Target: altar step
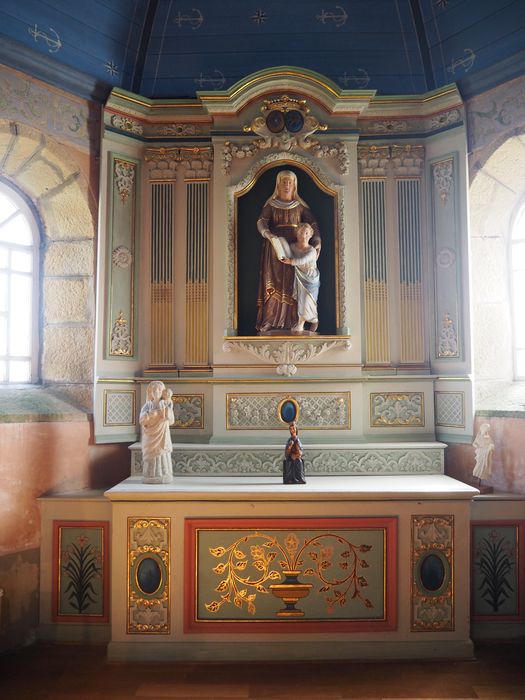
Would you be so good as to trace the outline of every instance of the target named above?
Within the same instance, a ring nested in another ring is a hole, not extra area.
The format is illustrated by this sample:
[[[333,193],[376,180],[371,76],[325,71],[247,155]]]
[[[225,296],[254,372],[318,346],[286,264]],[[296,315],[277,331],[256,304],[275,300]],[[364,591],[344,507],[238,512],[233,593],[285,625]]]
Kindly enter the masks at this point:
[[[438,442],[399,443],[327,444],[309,444],[304,446],[304,458],[307,475],[380,475],[443,474],[445,444]],[[185,443],[176,443],[172,453],[173,471],[174,475],[225,475],[249,475],[268,476],[281,474],[284,451],[283,445],[244,445],[234,443],[226,445]],[[131,475],[142,475],[142,460],[141,443],[131,444]]]

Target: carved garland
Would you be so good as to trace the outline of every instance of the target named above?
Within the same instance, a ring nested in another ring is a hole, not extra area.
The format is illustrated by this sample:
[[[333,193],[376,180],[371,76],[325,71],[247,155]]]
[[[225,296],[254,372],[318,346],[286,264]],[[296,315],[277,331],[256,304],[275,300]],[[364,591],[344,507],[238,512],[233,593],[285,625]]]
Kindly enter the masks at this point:
[[[254,157],[260,149],[269,148],[276,145],[282,146],[282,144],[274,144],[273,142],[268,146],[263,140],[260,140],[248,143],[241,143],[225,142],[222,155],[222,168],[223,174],[230,174],[233,158],[241,159]],[[316,141],[313,146],[306,146],[301,143],[296,143],[297,146],[305,149],[310,148],[310,152],[317,158],[321,159],[326,158],[332,158],[337,160],[340,174],[348,174],[350,161],[346,142],[338,142],[330,144],[321,144]]]
[[[230,352],[236,350],[243,350],[261,359],[278,365],[276,371],[278,375],[290,377],[297,373],[296,363],[305,363],[329,350],[339,347],[348,351],[352,347],[350,339],[340,339],[342,340],[298,342],[286,341],[264,342],[226,341],[223,345],[224,352]]]

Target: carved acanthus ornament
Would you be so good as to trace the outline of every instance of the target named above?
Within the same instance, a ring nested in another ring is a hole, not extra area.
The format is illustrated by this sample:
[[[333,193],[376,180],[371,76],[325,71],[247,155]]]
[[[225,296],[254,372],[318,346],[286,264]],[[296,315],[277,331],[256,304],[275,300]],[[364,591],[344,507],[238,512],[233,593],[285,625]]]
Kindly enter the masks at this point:
[[[414,392],[402,394],[388,392],[384,393],[371,393],[371,418],[370,423],[372,427],[400,426],[423,427],[425,423],[424,408],[424,398],[422,392]]]
[[[283,95],[282,97],[270,100],[265,100],[261,109],[262,116],[258,116],[248,125],[244,126],[243,131],[257,134],[260,138],[253,141],[262,149],[274,147],[288,152],[294,145],[307,150],[318,144],[317,140],[309,137],[317,131],[326,131],[328,127],[318,121],[316,117],[309,115],[310,110],[305,100],[299,100]]]
[[[338,162],[338,169],[341,174],[348,174],[350,161],[347,146],[344,142],[339,142],[332,144],[322,144],[318,143],[311,148],[310,152],[317,158],[332,158]],[[252,157],[256,154],[261,146],[254,142],[247,144],[243,144],[230,142],[226,142],[223,149],[222,164],[222,169],[224,174],[229,174],[231,171],[232,162],[234,158],[242,159]]]
[[[276,371],[278,375],[290,377],[297,373],[297,363],[306,363],[329,350],[339,347],[345,350],[351,349],[351,342],[349,338],[333,340],[293,341],[269,341],[265,342],[255,341],[226,341],[223,345],[223,352],[245,351],[260,359],[277,365]]]
[[[119,159],[115,159],[114,164],[114,178],[115,184],[123,204],[125,204],[132,191],[135,182],[136,164],[131,162]]]
[[[421,448],[387,449],[384,445],[381,449],[335,448],[308,449],[308,466],[309,474],[327,475],[376,474],[404,475],[409,474],[443,474],[443,451],[433,448]],[[219,447],[210,449],[183,449],[175,445],[172,455],[173,470],[174,474],[219,475],[235,475],[246,474],[271,476],[282,474],[282,449],[264,448],[251,448],[246,444],[241,451],[237,449],[226,450]],[[132,449],[131,475],[141,475],[143,467],[141,449]]]
[[[151,133],[156,135],[182,137],[202,135],[202,130],[200,126],[189,123],[177,123],[166,125],[158,126],[151,129]]]
[[[149,180],[164,179],[175,179],[177,169],[182,165],[186,170],[185,175],[188,177],[209,177],[213,161],[213,150],[211,146],[201,147],[193,147],[157,148],[150,148],[146,150],[145,160],[147,164]]]
[[[110,121],[112,126],[122,131],[123,131],[138,135],[142,135],[144,130],[142,124],[130,118],[114,114],[116,115],[112,115]]]
[[[431,119],[430,125],[433,130],[446,127],[456,123],[461,120],[461,112],[457,109],[453,109],[446,112],[433,116]]]
[[[444,312],[442,322],[442,326],[439,335],[439,340],[438,357],[442,358],[446,357],[447,358],[459,357],[459,352],[457,335],[453,320],[448,312]]]
[[[110,355],[125,356],[132,356],[132,343],[127,320],[125,319],[122,311],[120,311],[118,317],[114,323],[111,335],[110,346]]]
[[[444,206],[453,188],[454,183],[453,170],[453,161],[451,157],[450,159],[433,164],[432,168],[433,172],[434,185],[438,192],[442,203]]]

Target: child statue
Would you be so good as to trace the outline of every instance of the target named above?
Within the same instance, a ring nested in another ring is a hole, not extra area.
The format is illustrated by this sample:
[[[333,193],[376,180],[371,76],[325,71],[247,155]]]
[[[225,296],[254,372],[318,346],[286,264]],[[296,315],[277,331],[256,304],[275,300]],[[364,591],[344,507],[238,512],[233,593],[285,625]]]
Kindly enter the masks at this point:
[[[289,425],[290,437],[287,442],[285,449],[285,458],[283,461],[283,484],[306,484],[304,466],[302,445],[298,435],[297,423],[292,421]]]
[[[314,231],[311,225],[307,223],[299,224],[296,235],[297,241],[288,245],[290,256],[286,256],[280,259],[283,263],[294,266],[295,271],[293,289],[293,297],[297,303],[297,310],[298,320],[291,330],[296,333],[303,333],[305,321],[310,324],[310,332],[316,332],[318,325],[318,319],[317,302],[320,284],[320,275],[316,263],[319,253],[314,247],[309,244],[309,240],[314,237]],[[283,244],[287,244],[286,239],[279,239]]]
[[[473,476],[478,477],[480,481],[490,477],[492,473],[492,459],[494,448],[494,444],[489,434],[490,427],[490,423],[483,423],[480,427],[479,431],[474,440],[473,445],[475,449],[475,457],[476,463],[473,472]]]
[[[174,423],[174,417],[172,399],[172,392],[160,381],[151,381],[147,388],[147,400],[141,410],[139,420],[142,430],[143,482],[152,484],[165,483],[171,483],[173,476],[171,453],[173,449],[169,426]]]

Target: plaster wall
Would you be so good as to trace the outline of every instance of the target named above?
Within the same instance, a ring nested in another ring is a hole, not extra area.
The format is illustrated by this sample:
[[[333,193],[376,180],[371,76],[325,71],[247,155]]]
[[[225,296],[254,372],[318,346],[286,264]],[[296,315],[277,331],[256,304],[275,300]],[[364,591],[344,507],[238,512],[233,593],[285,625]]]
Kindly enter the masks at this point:
[[[125,445],[94,445],[92,422],[84,415],[82,420],[52,422],[0,423],[0,443],[2,447],[0,463],[0,519],[2,526],[0,533],[0,586],[4,591],[0,613],[0,652],[34,641],[38,622],[39,552],[41,536],[40,512],[37,498],[47,493],[113,486],[129,474],[129,453]]]
[[[474,433],[476,434],[481,424],[486,422],[490,424],[490,433],[495,445],[490,484],[497,491],[519,494],[525,494],[525,419],[520,417],[477,416],[475,420]],[[450,444],[445,451],[445,474],[464,482],[477,486],[477,480],[471,475],[475,465],[474,448],[469,444]]]

